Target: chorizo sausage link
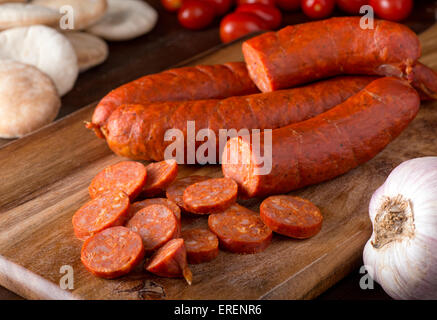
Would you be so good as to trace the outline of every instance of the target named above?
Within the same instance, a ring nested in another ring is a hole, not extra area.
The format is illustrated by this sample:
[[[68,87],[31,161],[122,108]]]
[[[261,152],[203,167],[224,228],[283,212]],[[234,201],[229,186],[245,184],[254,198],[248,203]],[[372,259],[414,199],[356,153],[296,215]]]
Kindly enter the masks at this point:
[[[161,101],[177,101],[218,98],[224,98],[232,96],[245,95],[254,93],[258,91],[256,87],[248,75],[246,65],[240,62],[232,62],[221,65],[214,65],[210,66],[204,65],[172,69],[155,74],[145,76],[113,90],[109,93],[100,101],[95,110],[92,119],[92,123],[87,126],[94,130],[99,137],[103,137],[100,130],[104,128],[105,123],[113,111],[122,104],[143,104]]]
[[[251,78],[262,92],[268,92],[291,87],[312,81],[341,74],[359,74],[406,77],[410,80],[412,66],[421,54],[420,42],[416,34],[407,27],[397,23],[381,20],[374,20],[374,28],[364,28],[360,25],[362,17],[338,17],[320,21],[288,26],[276,32],[269,32],[243,42],[243,52]]]
[[[413,69],[413,78],[412,85],[419,93],[422,100],[432,100],[437,99],[437,72],[419,62],[417,62]]]
[[[224,176],[231,178],[239,184],[239,192],[248,197],[285,193],[309,185],[321,182],[338,176],[373,158],[403,131],[414,118],[418,111],[420,103],[419,94],[405,81],[388,77],[375,80],[359,93],[332,109],[311,119],[272,131],[272,153],[270,173],[260,171],[265,169],[263,159],[259,159],[259,152],[253,152],[253,147],[247,137],[240,137],[229,140],[223,154],[222,168]],[[261,143],[260,150],[264,150],[264,134],[258,137]]]
[[[108,120],[106,137],[109,147],[118,155],[134,159],[154,160],[158,161],[163,160],[166,147],[173,142],[163,140],[168,129],[179,129],[184,135],[184,141],[185,155],[187,155],[187,121],[194,121],[196,134],[202,129],[209,128],[218,138],[220,129],[266,129],[272,129],[308,119],[335,106],[361,90],[375,78],[371,77],[349,77],[345,76],[323,81],[303,87],[263,94],[258,94],[240,97],[233,97],[222,100],[200,100],[194,101],[158,103],[146,106],[140,105],[125,105],[116,109]],[[197,142],[195,147],[198,148],[203,142]],[[221,150],[216,145],[218,157]]]

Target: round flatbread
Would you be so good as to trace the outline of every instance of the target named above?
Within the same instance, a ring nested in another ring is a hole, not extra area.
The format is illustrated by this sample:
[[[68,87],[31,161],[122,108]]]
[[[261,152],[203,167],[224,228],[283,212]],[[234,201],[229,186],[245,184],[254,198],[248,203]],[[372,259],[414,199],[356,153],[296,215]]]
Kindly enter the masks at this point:
[[[44,26],[34,26],[8,29],[0,33],[0,59],[10,59],[35,66],[52,78],[58,91],[59,95],[63,95],[72,89],[78,75],[78,69],[77,58],[73,47],[66,37],[54,29]]]
[[[41,6],[31,4],[19,3],[6,3],[0,5],[0,30],[9,29],[9,28],[33,25],[38,24],[42,24],[52,26],[56,26],[61,16],[59,12],[55,10]]]
[[[146,3],[138,0],[108,0],[108,11],[105,15],[99,22],[88,29],[88,31],[107,40],[118,41],[133,39],[146,33],[153,29],[157,21],[158,17],[156,10]]]
[[[91,34],[86,33],[82,32],[67,32],[64,34],[73,46],[78,60],[79,70],[81,73],[87,70],[104,62],[108,55],[108,47],[105,41]]]
[[[53,121],[57,116],[61,103],[55,87],[51,79],[45,74],[33,66],[10,60],[0,60],[0,138],[13,138],[20,137],[37,129]]]
[[[58,10],[65,6],[71,6],[73,14],[74,20],[74,30],[81,30],[90,26],[98,21],[102,18],[107,10],[107,0],[33,0],[32,3],[54,9]]]

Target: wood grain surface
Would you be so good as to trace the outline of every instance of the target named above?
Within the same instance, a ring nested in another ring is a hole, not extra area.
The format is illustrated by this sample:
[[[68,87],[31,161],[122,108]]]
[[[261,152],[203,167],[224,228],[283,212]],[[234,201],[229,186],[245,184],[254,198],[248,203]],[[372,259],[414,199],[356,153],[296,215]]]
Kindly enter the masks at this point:
[[[93,176],[105,166],[122,160],[110,152],[103,141],[97,139],[83,127],[83,121],[90,119],[93,106],[87,107],[37,132],[0,149],[0,275],[0,284],[26,298],[39,299],[257,299],[283,299],[314,298],[358,266],[362,249],[371,232],[367,211],[369,197],[396,165],[410,158],[437,154],[435,139],[437,116],[437,102],[423,104],[417,117],[402,135],[370,162],[336,179],[292,193],[309,199],[319,206],[324,216],[324,224],[321,232],[312,239],[301,241],[275,236],[271,246],[264,252],[253,255],[237,255],[221,251],[217,259],[207,264],[193,266],[194,282],[189,288],[182,280],[160,278],[144,272],[141,265],[131,275],[115,280],[105,280],[94,277],[83,268],[79,260],[81,242],[74,237],[71,225],[71,216],[88,198],[87,187]],[[197,59],[191,63],[217,63],[241,59],[240,43]],[[435,40],[437,27],[421,35],[424,52],[423,62],[437,69]],[[181,166],[179,175],[202,174],[214,177],[222,175],[218,166]],[[60,267],[70,265],[74,271],[74,290],[63,290],[58,286],[61,278]],[[191,218],[183,217],[184,229],[206,224],[205,218]],[[260,200],[248,200],[240,203],[255,210],[259,208]]]

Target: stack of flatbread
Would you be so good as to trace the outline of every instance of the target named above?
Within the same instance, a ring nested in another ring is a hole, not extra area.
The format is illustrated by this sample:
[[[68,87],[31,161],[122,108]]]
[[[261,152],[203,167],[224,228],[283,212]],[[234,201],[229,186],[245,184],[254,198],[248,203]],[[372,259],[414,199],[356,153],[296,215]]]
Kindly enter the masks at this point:
[[[0,138],[16,138],[38,129],[54,120],[61,106],[60,98],[72,89],[80,72],[83,72],[104,62],[108,56],[108,47],[104,39],[111,41],[129,40],[149,32],[157,22],[157,12],[152,7],[142,0],[0,0]]]

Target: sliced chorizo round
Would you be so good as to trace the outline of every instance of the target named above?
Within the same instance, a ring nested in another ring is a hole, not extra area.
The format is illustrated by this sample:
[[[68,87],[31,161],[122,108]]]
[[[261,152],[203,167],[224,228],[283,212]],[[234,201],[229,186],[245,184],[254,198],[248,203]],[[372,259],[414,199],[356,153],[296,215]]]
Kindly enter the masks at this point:
[[[129,197],[131,201],[135,199],[141,191],[146,181],[147,172],[145,166],[141,163],[133,161],[123,161],[107,167],[97,174],[92,181],[89,187],[89,193],[92,198],[109,191],[114,191],[119,190],[125,192]]]
[[[172,210],[174,214],[178,221],[182,220],[181,219],[181,211],[178,205],[174,202],[169,199],[165,198],[154,198],[150,199],[147,199],[140,201],[135,202],[131,204],[130,209],[130,217],[133,217],[134,214],[140,210],[148,206],[155,204],[159,204],[163,205],[168,206],[168,208]]]
[[[237,204],[235,204],[223,212],[210,215],[208,219],[208,225],[210,229],[219,239],[221,247],[231,252],[247,254],[261,252],[269,246],[272,238],[272,231],[263,222],[258,214],[248,209]]]
[[[181,235],[185,242],[188,263],[193,264],[197,264],[201,263],[208,262],[216,258],[219,252],[219,242],[217,236],[209,230],[201,228],[196,229],[184,230]]]
[[[186,249],[183,239],[180,238],[171,240],[167,243],[156,252],[151,259],[150,262],[145,265],[146,270],[152,273],[162,277],[169,277],[173,278],[184,277],[188,284],[191,285],[192,281],[192,274],[187,264],[187,260]]]
[[[179,236],[178,232],[179,232],[178,222],[172,210],[171,210],[165,205],[155,204],[146,207],[137,212],[128,222],[126,225],[129,229],[139,233],[142,239],[146,254],[151,253],[172,239]]]
[[[122,226],[105,229],[105,230],[91,237],[84,242],[81,251],[81,260],[86,269],[95,275],[99,277],[110,279],[117,278],[130,272],[134,267],[140,263],[144,256],[144,250],[141,238],[138,234]]]
[[[169,186],[166,190],[166,197],[176,203],[180,208],[184,209],[183,196],[185,189],[189,186],[195,183],[209,179],[210,179],[208,176],[194,175],[186,177],[177,180]]]
[[[152,163],[146,166],[147,175],[147,179],[142,191],[142,195],[146,197],[152,197],[157,195],[161,195],[170,184],[175,180],[178,173],[178,165],[176,160],[168,160]]]
[[[293,238],[303,239],[311,237],[318,233],[321,230],[323,218],[319,208],[309,201],[303,198],[284,195],[270,196],[262,202],[260,208],[260,214],[261,218],[267,226],[275,232]]]
[[[124,224],[128,217],[129,211],[129,197],[123,192],[118,191],[114,192],[108,192],[89,201],[79,209],[76,212],[73,216],[72,221],[74,232],[77,238],[81,240],[85,240],[91,236],[101,231],[110,227],[119,226]]]
[[[218,178],[214,179],[210,179],[196,183],[186,188],[183,194],[183,198],[184,208],[191,213],[202,214],[217,213],[225,210],[231,206],[237,200],[238,186],[236,182],[229,178]]]

